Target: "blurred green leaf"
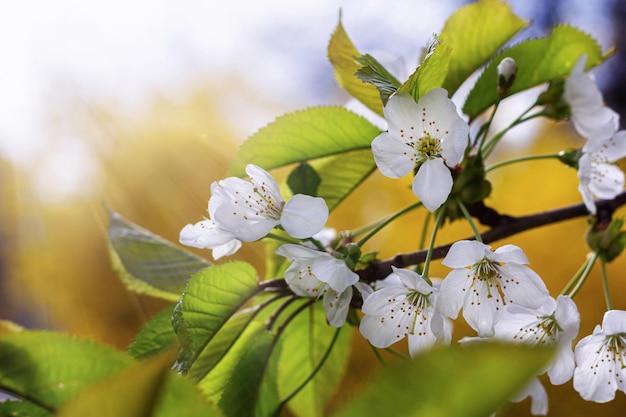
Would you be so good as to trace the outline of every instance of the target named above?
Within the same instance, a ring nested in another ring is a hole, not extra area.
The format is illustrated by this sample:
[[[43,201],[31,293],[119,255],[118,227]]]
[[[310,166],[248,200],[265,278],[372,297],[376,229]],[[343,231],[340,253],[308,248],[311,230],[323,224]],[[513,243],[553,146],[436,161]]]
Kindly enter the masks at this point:
[[[362,149],[369,149],[372,141],[381,131],[364,118],[342,107],[326,106],[310,108],[281,116],[274,121],[251,136],[242,144],[230,169],[230,174],[238,176],[245,175],[245,166],[250,163],[254,163],[268,170],[291,164]]]
[[[464,113],[471,117],[475,117],[497,102],[498,98],[497,89],[497,66],[504,57],[511,57],[517,62],[517,72],[515,80],[508,91],[509,95],[528,89],[543,83],[559,79],[570,74],[573,67],[579,57],[583,54],[587,54],[587,68],[595,66],[602,62],[603,58],[600,47],[592,37],[573,27],[566,25],[560,25],[555,27],[551,35],[547,38],[528,40],[520,43],[499,53],[490,63],[483,72],[468,96],[463,109]]]
[[[441,87],[443,84],[447,74],[451,56],[450,48],[446,44],[441,41],[437,41],[430,46],[427,54],[422,63],[408,79],[398,90],[407,92],[412,95],[417,103],[421,96],[427,94],[431,89]]]
[[[279,338],[280,355],[275,355],[272,359],[277,361],[278,375],[278,389],[282,400],[293,393],[299,386],[305,382],[318,366],[330,348],[328,355],[323,364],[313,379],[306,384],[303,389],[289,401],[287,405],[292,413],[300,417],[316,417],[325,415],[325,407],[330,399],[335,393],[346,371],[349,360],[351,333],[351,329],[347,327],[337,329],[328,325],[322,303],[315,303],[312,307],[295,317]]]
[[[306,194],[314,197],[318,195],[318,190],[321,180],[319,175],[312,166],[305,162],[303,162],[294,169],[289,175],[287,179],[287,183],[293,194]]]
[[[360,101],[367,107],[379,115],[383,116],[382,103],[377,89],[374,85],[365,83],[357,77],[356,72],[363,67],[358,60],[362,55],[353,44],[342,25],[340,16],[339,21],[331,37],[327,51],[329,60],[333,66],[335,77],[340,87],[341,87],[353,97]]]
[[[0,335],[0,389],[15,394],[49,410],[54,410],[87,386],[112,375],[132,363],[131,357],[110,347],[88,340],[84,340],[58,333],[39,331],[24,331],[19,333]]]
[[[220,414],[204,400],[201,394],[191,382],[178,376],[170,371],[171,364],[174,356],[170,351],[139,363],[135,363],[113,376],[88,387],[62,407],[56,416],[63,417],[111,416],[120,417],[167,417],[171,416],[184,417],[204,417],[219,416]]]
[[[311,163],[315,168],[322,180],[317,195],[323,198],[331,211],[335,208],[371,174],[376,170],[376,165],[372,153],[370,149],[354,151],[314,161]]]
[[[390,96],[400,87],[401,83],[391,74],[373,57],[368,54],[357,57],[357,62],[361,64],[361,68],[357,70],[356,75],[361,81],[374,85],[379,92],[383,107],[387,102]]]
[[[450,50],[451,54],[446,78],[443,86],[451,96],[470,75],[491,58],[506,41],[527,25],[526,21],[513,14],[509,5],[502,1],[496,0],[481,0],[458,9],[447,21],[441,33],[440,38]]]
[[[278,401],[275,385],[275,378],[266,378],[265,374],[268,370],[269,358],[275,346],[274,338],[261,322],[253,321],[245,329],[230,351],[198,385],[208,398],[216,403],[227,417],[252,416],[263,417],[269,415],[269,410],[275,409]]]
[[[194,362],[225,323],[252,297],[258,292],[256,271],[251,265],[244,262],[231,262],[211,267],[194,274],[188,282],[182,297],[175,309],[173,319],[173,325],[183,347],[176,365],[179,372],[186,373]]]
[[[176,304],[172,304],[157,314],[149,321],[142,326],[138,334],[137,334],[128,348],[128,352],[136,359],[142,359],[163,352],[179,341],[172,325],[172,317],[175,305]]]
[[[393,410],[393,414],[408,417],[414,416],[445,417],[481,417],[488,416],[526,385],[532,377],[542,370],[553,354],[552,350],[518,344],[514,345],[506,345],[491,343],[476,343],[434,349],[421,355],[414,360],[385,368],[366,389],[339,412],[334,414],[337,417],[376,417],[387,415]]]
[[[194,273],[209,266],[207,261],[181,248],[127,220],[117,213],[109,212],[109,250],[112,266],[126,287],[131,291],[173,301],[178,300],[189,277]]]
[[[6,401],[0,402],[0,417],[51,417],[52,413],[33,404],[26,401],[10,401]]]

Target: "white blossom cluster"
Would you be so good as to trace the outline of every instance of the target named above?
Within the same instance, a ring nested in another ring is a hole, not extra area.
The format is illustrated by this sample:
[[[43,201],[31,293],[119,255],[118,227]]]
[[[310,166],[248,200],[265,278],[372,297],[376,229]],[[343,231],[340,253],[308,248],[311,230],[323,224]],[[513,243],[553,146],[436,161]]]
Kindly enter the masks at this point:
[[[478,336],[461,341],[474,344],[477,340],[494,339],[557,347],[557,354],[544,371],[552,384],[562,384],[573,378],[574,387],[585,400],[604,402],[612,400],[617,389],[626,392],[626,311],[611,310],[605,313],[603,323],[571,349],[579,330],[580,314],[570,296],[551,297],[542,279],[528,266],[529,262],[521,248],[508,244],[495,249],[478,241],[459,241],[453,244],[441,263],[452,269],[443,280],[431,279],[412,270],[394,268],[388,277],[375,283],[362,282],[345,257],[329,246],[330,239],[321,239],[329,230],[323,228],[328,217],[328,208],[322,198],[298,194],[285,202],[276,181],[260,167],[248,164],[246,170],[251,182],[232,177],[213,183],[208,208],[209,218],[183,228],[180,234],[181,243],[199,248],[211,248],[215,259],[234,253],[246,242],[262,239],[278,226],[295,239],[313,238],[319,245],[308,247],[308,242],[284,244],[275,253],[292,261],[285,273],[286,284],[297,296],[322,298],[329,325],[336,327],[344,325],[357,290],[363,301],[359,331],[376,348],[386,348],[407,337],[410,356],[415,356],[434,345],[452,343],[452,320],[461,312],[465,320]],[[397,179],[415,171],[412,190],[429,211],[436,211],[449,199],[453,186],[452,170],[461,163],[470,144],[468,124],[458,113],[446,90],[437,87],[415,101],[409,94],[399,93],[391,96],[383,110],[389,128],[374,139],[371,146],[376,165],[384,175]],[[578,162],[579,189],[589,213],[596,214],[595,199],[612,199],[624,189],[624,173],[613,163],[626,155],[626,132],[618,130],[618,115],[603,104],[601,94],[590,75],[584,72],[584,55],[565,82],[564,98],[571,110],[571,121],[578,132],[587,139]],[[512,400],[517,401],[531,395],[533,414],[546,415],[548,407],[547,393],[536,378]],[[514,62],[507,62],[504,82],[509,84],[515,70]]]

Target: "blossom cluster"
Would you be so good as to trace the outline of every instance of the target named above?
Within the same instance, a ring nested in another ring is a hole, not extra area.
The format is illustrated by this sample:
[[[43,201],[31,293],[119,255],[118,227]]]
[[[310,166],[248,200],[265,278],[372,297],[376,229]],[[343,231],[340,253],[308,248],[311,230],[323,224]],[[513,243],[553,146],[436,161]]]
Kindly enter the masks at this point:
[[[432,278],[421,268],[406,269],[394,267],[388,276],[374,283],[361,281],[355,269],[357,259],[322,237],[329,212],[323,198],[297,194],[285,201],[276,180],[260,167],[250,164],[245,168],[250,181],[232,177],[213,183],[208,204],[209,218],[184,227],[179,235],[181,243],[199,248],[211,248],[215,259],[235,253],[242,244],[269,236],[274,228],[280,228],[295,240],[279,247],[275,253],[292,262],[284,273],[285,282],[294,295],[322,300],[328,323],[339,328],[346,323],[350,309],[362,302],[359,331],[375,348],[386,348],[407,337],[409,355],[415,356],[437,344],[451,344],[452,322],[460,313],[471,328],[476,331],[476,337],[462,339],[461,343],[474,343],[492,339],[556,347],[557,354],[544,370],[552,384],[562,384],[573,378],[574,387],[585,400],[604,402],[613,399],[617,389],[626,392],[623,369],[626,365],[626,311],[608,310],[601,325],[572,348],[580,325],[580,315],[572,297],[563,294],[553,299],[541,278],[528,266],[529,261],[521,248],[508,244],[493,250],[480,240],[461,240],[452,245],[441,263],[452,269],[443,280]],[[383,107],[388,129],[372,140],[371,147],[376,166],[386,177],[399,178],[414,172],[412,191],[428,211],[444,212],[453,195],[455,173],[463,170],[464,158],[484,150],[479,142],[471,141],[469,124],[458,112],[446,89],[436,88],[416,100],[408,93],[395,93]],[[589,213],[596,214],[595,199],[612,199],[624,189],[624,174],[614,163],[626,155],[626,131],[618,131],[619,120],[616,113],[604,105],[601,95],[590,74],[584,72],[585,59],[582,55],[565,83],[563,95],[576,131],[587,140],[576,162],[580,181],[579,190]],[[516,401],[531,395],[533,414],[547,414],[547,394],[538,379],[534,380],[511,400]],[[508,57],[499,67],[498,93],[504,95],[514,81],[516,66]]]

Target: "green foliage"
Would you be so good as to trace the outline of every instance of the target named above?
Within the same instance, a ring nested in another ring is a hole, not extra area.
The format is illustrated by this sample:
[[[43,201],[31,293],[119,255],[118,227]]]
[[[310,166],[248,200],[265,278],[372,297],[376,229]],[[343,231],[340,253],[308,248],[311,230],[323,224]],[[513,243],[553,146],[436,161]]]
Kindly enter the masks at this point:
[[[175,310],[173,318],[173,325],[183,347],[177,363],[178,370],[185,373],[211,340],[234,313],[238,310],[253,296],[258,292],[256,272],[252,266],[244,262],[230,262],[205,269],[193,275],[188,282],[182,297]]]
[[[387,102],[390,96],[394,93],[401,84],[395,77],[391,74],[374,58],[371,55],[367,54],[357,58],[357,62],[363,66],[356,71],[356,76],[362,81],[374,85],[379,92],[383,107]]]
[[[488,60],[507,41],[516,33],[527,25],[526,21],[512,13],[509,5],[499,0],[482,0],[463,7],[456,11],[446,22],[440,36],[441,40],[451,50],[448,70],[443,86],[451,96],[463,82],[468,77]]]
[[[54,410],[87,386],[111,376],[132,363],[131,357],[107,346],[58,333],[39,331],[24,331],[19,333],[0,335],[0,389],[17,395],[45,409]]]
[[[462,345],[434,349],[418,357],[411,362],[385,368],[371,384],[358,396],[334,416],[338,417],[375,417],[389,415],[443,417],[481,417],[489,415],[504,404],[506,400],[523,388],[528,381],[540,371],[552,356],[553,351],[524,345],[505,345],[489,343]]]
[[[8,401],[0,402],[0,417],[49,417],[53,415],[46,410],[26,401],[12,401]]]
[[[304,194],[312,196],[318,196],[318,189],[322,179],[312,166],[306,162],[303,162],[295,168],[289,175],[287,179],[287,183],[293,194]]]
[[[211,265],[206,261],[127,220],[117,213],[109,212],[109,250],[112,266],[128,289],[136,293],[145,294],[171,301],[177,301],[184,288],[186,282],[192,274]]]
[[[173,356],[171,351],[151,358],[146,361],[132,364],[116,374],[85,389],[65,404],[56,415],[62,417],[106,416],[127,417],[163,417],[175,415],[182,417],[203,417],[220,416],[220,413],[207,403],[193,384],[170,371]]]
[[[309,161],[321,179],[318,196],[324,198],[331,210],[353,190],[374,170],[375,166],[370,149],[371,141],[381,132],[364,118],[346,109],[328,106],[311,108],[282,116],[253,135],[241,146],[230,171],[235,175],[244,175],[245,164],[252,163],[262,166],[266,169],[272,169],[298,162]]]
[[[292,413],[301,417],[313,417],[326,415],[325,406],[335,392],[347,369],[350,351],[351,329],[346,327],[339,329],[332,328],[327,323],[322,303],[317,303],[297,316],[284,331],[279,340],[280,354],[273,357],[278,367],[278,390],[283,401],[288,398],[317,370],[313,379],[300,390],[289,402],[288,406]]]
[[[128,352],[136,359],[143,359],[162,352],[178,342],[178,338],[172,325],[172,317],[175,305],[173,304],[154,316],[151,320],[144,324],[128,348]]]
[[[403,85],[399,89],[399,91],[405,91],[412,95],[417,102],[421,96],[428,93],[431,89],[441,87],[443,84],[447,74],[451,57],[451,50],[446,44],[440,41],[437,41],[429,46],[429,50],[422,63]]]
[[[358,59],[362,55],[353,44],[342,25],[340,18],[337,26],[332,35],[327,50],[329,60],[333,66],[335,77],[339,85],[347,92],[377,114],[383,116],[382,103],[377,88],[372,84],[365,83],[355,74],[362,68],[362,64]]]
[[[515,80],[508,92],[509,95],[525,90],[546,82],[557,80],[570,74],[573,67],[579,57],[583,54],[587,54],[587,67],[592,67],[601,63],[603,59],[600,48],[596,41],[590,36],[573,27],[566,25],[560,25],[555,27],[550,37],[525,41],[503,51],[495,56],[480,77],[471,91],[462,110],[472,118],[478,115],[498,101],[497,87],[497,66],[504,57],[511,57],[517,62],[517,72]]]

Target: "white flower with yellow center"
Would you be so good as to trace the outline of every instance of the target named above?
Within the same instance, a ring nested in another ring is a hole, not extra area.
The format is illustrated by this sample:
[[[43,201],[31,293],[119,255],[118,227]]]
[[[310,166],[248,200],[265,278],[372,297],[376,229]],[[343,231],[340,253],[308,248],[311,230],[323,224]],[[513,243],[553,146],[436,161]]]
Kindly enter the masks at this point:
[[[600,403],[614,400],[616,389],[626,393],[626,311],[610,310],[604,314],[602,326],[596,326],[592,335],[587,336],[580,340],[575,349],[575,358],[577,366],[575,370],[573,383],[575,390],[579,392],[583,399]]]
[[[308,238],[319,232],[323,227],[328,217],[328,207],[322,198],[299,194],[294,195],[291,199],[285,202],[280,192],[278,184],[270,174],[256,165],[250,164],[246,166],[246,172],[250,178],[251,182],[235,177],[229,177],[217,183],[218,192],[213,193],[210,204],[216,206],[213,218],[220,228],[233,234],[236,238],[246,242],[257,240],[265,236],[275,227],[280,225],[290,236],[297,238]]]
[[[372,143],[372,150],[376,164],[384,175],[393,178],[400,178],[408,174],[417,166],[418,170],[413,181],[412,190],[428,210],[434,211],[444,203],[452,190],[453,180],[449,169],[459,164],[462,160],[465,148],[468,144],[468,125],[458,114],[454,103],[448,98],[447,91],[437,87],[421,97],[416,104],[412,96],[405,93],[396,94],[391,97],[384,108],[384,113],[388,126],[388,131],[377,136]]]
[[[539,276],[527,266],[528,259],[519,247],[512,245],[505,245],[492,252],[489,246],[476,241],[458,241],[452,245],[442,264],[454,268],[444,279],[438,297],[437,308],[443,315],[455,319],[463,307],[463,316],[469,325],[482,337],[493,336],[495,324],[501,316],[505,304],[510,304],[535,309],[543,305],[549,295],[545,285]]]
[[[386,280],[393,280],[366,298],[361,309],[364,315],[359,327],[361,333],[374,347],[385,348],[407,336],[410,356],[414,356],[436,344],[449,343],[451,339],[451,324],[434,308],[437,297],[437,288],[426,282],[423,277],[413,271],[393,267],[393,272]]]

